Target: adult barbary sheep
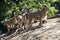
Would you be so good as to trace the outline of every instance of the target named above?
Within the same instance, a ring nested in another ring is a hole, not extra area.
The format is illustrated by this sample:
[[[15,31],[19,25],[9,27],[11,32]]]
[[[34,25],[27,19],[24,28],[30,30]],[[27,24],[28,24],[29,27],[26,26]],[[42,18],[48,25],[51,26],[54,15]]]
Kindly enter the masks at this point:
[[[25,20],[26,21],[25,28],[29,28],[29,27],[31,23],[32,19],[37,18],[39,18],[40,24],[38,25],[42,26],[42,20],[46,17],[47,19],[46,14],[47,16],[46,12],[48,9],[47,5],[45,4],[43,4],[43,9],[42,10],[38,10],[34,12],[33,12],[23,15],[23,17]]]

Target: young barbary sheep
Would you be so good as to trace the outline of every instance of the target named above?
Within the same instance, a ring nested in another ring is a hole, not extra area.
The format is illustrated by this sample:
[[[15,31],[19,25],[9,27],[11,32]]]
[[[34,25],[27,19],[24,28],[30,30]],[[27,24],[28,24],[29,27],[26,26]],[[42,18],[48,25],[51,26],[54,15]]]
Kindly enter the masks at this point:
[[[15,28],[16,20],[13,18],[9,19],[5,18],[7,19],[4,19],[4,25],[6,25],[8,30],[9,33],[11,29]]]
[[[18,24],[18,29],[21,30],[25,28],[22,26],[22,16],[17,14],[17,12],[12,13],[14,14],[14,16],[17,26]]]

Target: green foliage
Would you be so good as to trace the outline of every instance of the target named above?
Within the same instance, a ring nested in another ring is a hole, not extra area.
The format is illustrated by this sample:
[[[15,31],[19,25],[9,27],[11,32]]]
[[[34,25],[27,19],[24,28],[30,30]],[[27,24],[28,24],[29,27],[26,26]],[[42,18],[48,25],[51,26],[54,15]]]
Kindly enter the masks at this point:
[[[5,2],[2,2],[3,6],[2,4],[0,8],[3,9],[1,11],[2,13],[1,14],[5,14],[2,16],[10,17],[11,14],[14,8],[16,8],[16,10],[18,10],[24,7],[32,8],[32,10],[39,9],[39,8],[42,9],[42,4],[45,4],[43,3],[47,4],[50,9],[50,13],[47,14],[51,14],[52,16],[53,12],[54,14],[56,9],[54,7],[52,10],[51,3],[57,1],[55,0],[22,0],[22,2],[18,0],[2,0]],[[4,12],[5,13],[3,13],[3,12]]]
[[[49,10],[48,14],[47,12],[48,16],[54,16],[55,13],[59,11],[54,8],[56,7],[50,7]]]
[[[19,2],[19,6],[22,7],[26,7],[30,8],[28,7],[32,8],[33,11],[35,11],[35,10],[40,8],[41,10],[43,6],[41,5],[43,4],[47,4],[50,10],[47,12],[48,16],[52,16],[57,12],[59,11],[54,8],[56,7],[52,7],[51,4],[52,3],[58,1],[56,0],[25,0],[21,2]]]
[[[17,10],[21,10],[17,13],[20,14],[22,14],[21,9],[25,7],[31,8],[34,12],[35,10],[40,8],[41,10],[43,6],[41,5],[43,4],[47,4],[50,10],[47,12],[48,16],[52,16],[57,12],[59,11],[57,10],[56,10],[54,6],[52,8],[51,3],[57,2],[56,1],[58,0],[1,0],[0,3],[0,13],[1,11],[0,16],[0,25],[1,23],[1,22],[4,18],[9,17],[10,19],[13,9],[15,8]]]
[[[58,0],[56,1],[50,4],[53,4],[50,6],[55,6],[55,7],[58,11],[59,15],[60,13],[60,0]]]

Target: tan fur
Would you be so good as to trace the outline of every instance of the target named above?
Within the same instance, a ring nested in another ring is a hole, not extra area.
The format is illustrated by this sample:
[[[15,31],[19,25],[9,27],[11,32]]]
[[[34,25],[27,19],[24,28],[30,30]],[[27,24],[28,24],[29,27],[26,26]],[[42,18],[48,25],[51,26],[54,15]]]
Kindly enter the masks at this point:
[[[12,18],[8,19],[4,19],[4,25],[6,25],[9,33],[12,28],[16,28],[20,30],[24,29],[24,27],[22,27],[22,18],[21,17],[23,16],[19,17],[20,16],[16,17],[15,16]],[[16,23],[17,25],[19,27],[16,27]]]
[[[24,27],[22,25],[22,16],[18,15],[16,18],[18,25],[19,26],[18,29],[24,29]]]
[[[22,17],[23,16],[18,15],[19,11],[20,10],[16,11],[13,13],[13,17],[15,18],[16,23],[18,27],[17,29],[21,29],[19,30],[24,29],[22,26],[22,21],[21,23]]]
[[[10,18],[12,19],[4,19],[4,25],[6,25],[8,30],[9,33],[10,31],[10,29],[14,28],[14,27],[16,23],[16,22],[15,18]]]

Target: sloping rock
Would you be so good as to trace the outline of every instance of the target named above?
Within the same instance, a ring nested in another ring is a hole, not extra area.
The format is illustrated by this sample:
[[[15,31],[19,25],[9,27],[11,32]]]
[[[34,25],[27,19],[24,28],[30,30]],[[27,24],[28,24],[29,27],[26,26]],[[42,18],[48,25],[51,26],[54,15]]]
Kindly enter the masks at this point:
[[[15,33],[5,37],[1,37],[0,40],[60,40],[60,17],[58,18],[49,19],[48,18],[47,23],[43,24],[43,27],[37,28],[33,29],[35,30],[30,30],[26,31],[25,29],[25,31],[21,31],[20,33],[20,31],[16,32]],[[33,24],[35,25],[39,24],[39,22],[35,23],[37,24]]]

